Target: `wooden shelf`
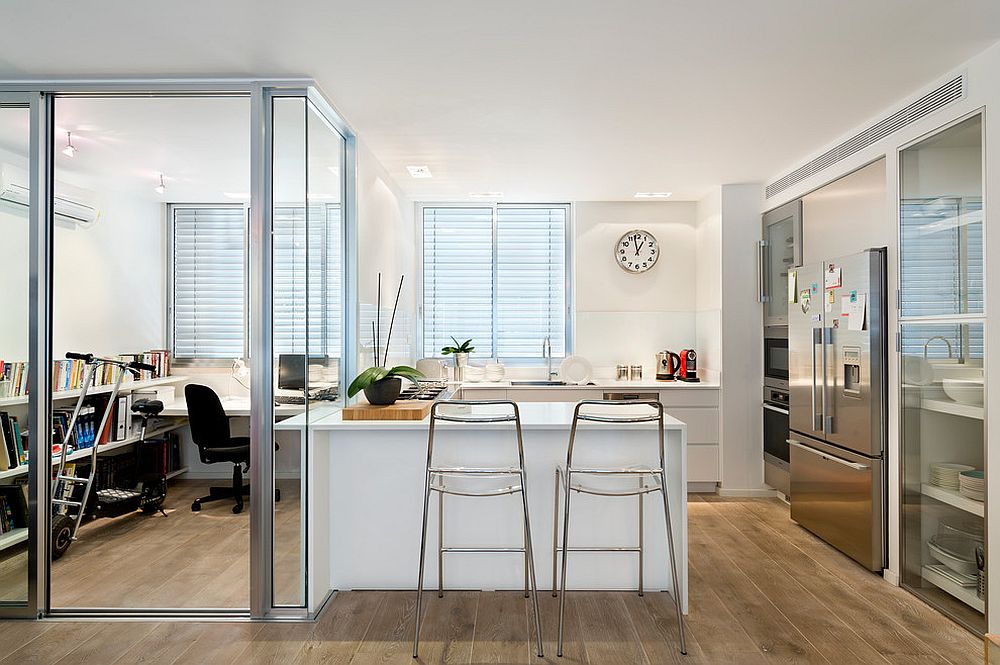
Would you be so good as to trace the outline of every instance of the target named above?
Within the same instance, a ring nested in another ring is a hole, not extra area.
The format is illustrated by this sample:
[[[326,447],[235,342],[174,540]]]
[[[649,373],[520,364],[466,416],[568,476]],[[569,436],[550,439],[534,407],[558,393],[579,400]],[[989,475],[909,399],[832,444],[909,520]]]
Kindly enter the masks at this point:
[[[932,566],[924,565],[921,571],[923,579],[956,598],[981,613],[985,613],[985,603],[983,599],[978,598],[977,594],[976,587],[964,587],[954,582],[938,572]]]
[[[920,403],[923,410],[931,411],[975,419],[984,420],[984,407],[964,404],[948,400],[928,399],[922,399]]]
[[[977,516],[984,517],[984,502],[974,500],[960,494],[957,490],[950,490],[925,483],[921,485],[921,494],[948,504]]]
[[[98,455],[139,442],[141,440],[139,436],[133,436],[122,440],[105,443],[98,447]],[[150,439],[183,426],[185,421],[179,420],[147,432],[146,437]],[[20,465],[16,468],[0,472],[0,480],[11,478],[27,474],[28,465]],[[92,448],[86,448],[67,453],[67,462],[75,461],[90,457]],[[58,465],[60,456],[55,455],[51,458],[53,466]]]
[[[23,542],[28,539],[28,529],[25,527],[20,527],[3,534],[0,534],[0,550],[6,549]]]
[[[187,379],[182,376],[169,376],[156,379],[140,381],[130,381],[122,384],[120,392],[128,392],[152,387],[177,383]],[[10,406],[28,404],[28,395],[19,396],[0,398],[0,408]],[[68,391],[57,392],[52,394],[52,400],[64,400],[78,398],[81,392],[80,388]],[[113,384],[93,387],[88,392],[88,396],[110,393],[113,389]]]

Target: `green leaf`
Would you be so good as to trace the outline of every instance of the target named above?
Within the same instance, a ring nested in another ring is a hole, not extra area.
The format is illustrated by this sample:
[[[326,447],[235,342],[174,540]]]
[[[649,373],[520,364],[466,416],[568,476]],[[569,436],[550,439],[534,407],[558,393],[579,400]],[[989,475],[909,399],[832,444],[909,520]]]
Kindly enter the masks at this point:
[[[418,378],[424,378],[424,374],[418,370],[409,366],[402,365],[391,368],[388,372],[388,376],[398,376],[407,379],[416,385]]]
[[[361,372],[352,382],[348,389],[348,396],[353,397],[359,392],[373,383],[386,377],[391,372],[383,367],[371,367]]]

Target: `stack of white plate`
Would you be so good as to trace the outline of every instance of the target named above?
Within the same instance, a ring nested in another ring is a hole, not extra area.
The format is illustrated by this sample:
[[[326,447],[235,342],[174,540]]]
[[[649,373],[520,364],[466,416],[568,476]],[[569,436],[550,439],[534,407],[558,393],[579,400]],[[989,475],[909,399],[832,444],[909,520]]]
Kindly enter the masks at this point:
[[[485,367],[485,379],[489,382],[499,382],[503,380],[506,374],[506,371],[504,365],[498,362],[493,363],[488,363]]]
[[[982,471],[972,470],[961,471],[959,478],[960,485],[959,490],[960,494],[968,498],[978,501],[984,501],[985,497],[985,479]]]
[[[938,463],[930,465],[930,484],[939,487],[956,491],[960,489],[960,473],[964,471],[969,471],[974,470],[974,467],[966,465],[951,463]]]

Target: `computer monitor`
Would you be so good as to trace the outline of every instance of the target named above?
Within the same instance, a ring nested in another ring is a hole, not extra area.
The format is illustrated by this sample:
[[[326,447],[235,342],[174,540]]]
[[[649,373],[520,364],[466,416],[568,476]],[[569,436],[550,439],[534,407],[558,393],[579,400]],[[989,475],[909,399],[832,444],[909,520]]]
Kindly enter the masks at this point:
[[[305,354],[279,354],[277,388],[284,390],[304,390],[306,386],[306,358]]]

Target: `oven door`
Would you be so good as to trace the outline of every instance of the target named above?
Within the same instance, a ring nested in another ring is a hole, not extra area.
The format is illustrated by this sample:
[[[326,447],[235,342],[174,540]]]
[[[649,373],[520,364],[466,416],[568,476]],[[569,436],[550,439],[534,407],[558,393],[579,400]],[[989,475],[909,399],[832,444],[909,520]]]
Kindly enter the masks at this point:
[[[788,343],[787,337],[764,337],[764,384],[768,386],[787,390],[789,385],[789,366]]]
[[[789,418],[787,408],[769,403],[763,403],[763,432],[764,456],[766,461],[788,471],[790,461],[788,440],[789,436]]]

